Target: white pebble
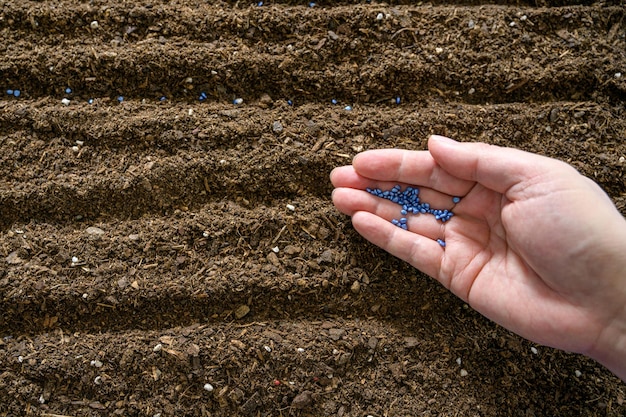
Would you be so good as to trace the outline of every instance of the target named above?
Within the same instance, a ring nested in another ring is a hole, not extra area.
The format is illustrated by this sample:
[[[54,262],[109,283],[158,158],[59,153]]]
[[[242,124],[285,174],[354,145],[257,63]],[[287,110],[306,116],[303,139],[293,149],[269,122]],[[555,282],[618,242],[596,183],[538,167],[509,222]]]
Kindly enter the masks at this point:
[[[211,75],[215,75],[214,76],[218,74],[218,72],[214,70],[211,70]]]
[[[271,352],[272,351],[271,347],[270,347],[266,345],[264,345],[264,349],[268,352]]]
[[[158,352],[162,350],[162,345],[163,344],[160,343],[156,344],[153,348],[153,352]]]
[[[520,18],[521,21],[525,21],[527,20],[527,16],[526,15],[522,15]]]
[[[72,146],[72,148],[71,148],[74,153],[78,153],[79,151],[79,147],[77,146]]]
[[[193,115],[193,109],[190,108],[188,111],[188,114],[189,116]]]
[[[462,360],[460,357],[456,359],[456,363],[460,366],[462,364]]]
[[[378,16],[377,14],[376,20],[378,20],[379,21],[384,19],[384,14],[382,13],[378,13]]]
[[[98,21],[95,20],[90,23],[90,27],[93,29],[97,29],[99,26],[99,25]]]
[[[617,79],[621,78],[622,75],[621,72],[618,72],[614,74],[614,77]]]
[[[468,28],[471,29],[473,29],[475,26],[475,22],[473,20],[469,20],[468,24]]]
[[[19,363],[22,363],[24,359],[23,356],[19,355],[17,359]]]
[[[439,54],[443,53],[443,48],[440,47],[436,47],[435,50],[436,53]]]
[[[95,359],[97,360],[93,360],[90,362],[91,366],[93,366],[97,368],[99,368],[103,366],[103,363],[99,360]]]
[[[44,395],[43,397],[43,393],[39,398],[38,400],[40,404],[44,404],[46,401]]]
[[[291,211],[295,211],[295,206],[290,204],[288,204],[287,203],[286,208]]]
[[[242,104],[244,100],[242,99],[244,98],[236,98],[233,102],[233,104],[238,105]]]
[[[99,385],[103,384],[102,383],[102,380],[101,376],[97,376],[94,380],[94,384]]]
[[[69,99],[65,98],[64,97],[61,101],[61,103],[67,106],[69,105],[71,101]]]
[[[624,163],[626,160],[626,158],[623,156],[621,156],[618,161],[620,162],[618,163]]]
[[[297,351],[299,353],[304,353],[305,351],[305,349],[303,348],[298,348]]]
[[[516,25],[516,23],[514,22],[510,22],[509,26],[511,27],[515,27]]]
[[[575,370],[575,375],[578,379],[579,378],[582,376],[582,372],[578,370]]]
[[[74,255],[71,259],[72,263],[77,263],[79,262],[79,258],[78,258],[75,256]]]
[[[460,376],[463,377],[467,376],[468,374],[468,373],[465,369],[461,369],[460,372]]]
[[[85,292],[82,296],[83,299],[87,299],[88,298],[88,294],[86,293]]]
[[[474,88],[470,88],[468,92],[468,94],[472,95],[473,94],[474,94],[476,90]]]
[[[280,249],[279,248],[277,245],[276,247],[272,248],[272,250],[274,253],[278,253]]]
[[[81,146],[85,145],[84,144],[84,141],[76,140],[76,145]]]
[[[188,84],[192,84],[193,82],[193,78],[191,77],[189,77],[185,79],[185,83]]]
[[[531,347],[531,349],[530,349],[532,353],[536,355],[537,353],[538,355],[538,351],[535,347]]]
[[[207,383],[203,386],[203,387],[205,391],[210,392],[211,392],[215,389],[214,388],[211,384]]]
[[[208,238],[210,235],[208,231],[204,231],[203,233],[203,237]]]

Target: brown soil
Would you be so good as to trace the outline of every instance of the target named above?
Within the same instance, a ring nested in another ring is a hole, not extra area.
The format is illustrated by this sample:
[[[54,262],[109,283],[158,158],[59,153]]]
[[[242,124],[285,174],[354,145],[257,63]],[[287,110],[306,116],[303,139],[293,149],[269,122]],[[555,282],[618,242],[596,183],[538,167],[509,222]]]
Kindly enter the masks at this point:
[[[583,357],[536,346],[491,323],[428,278],[364,241],[331,205],[328,173],[361,150],[382,147],[423,148],[430,133],[521,148],[568,161],[602,186],[626,213],[626,24],[624,3],[557,0],[436,1],[432,4],[377,3],[268,1],[260,8],[251,2],[68,0],[62,1],[6,0],[0,6],[0,340],[0,416],[156,416],[307,416],[625,416],[626,386],[604,368]],[[7,89],[20,89],[20,97],[6,95]]]

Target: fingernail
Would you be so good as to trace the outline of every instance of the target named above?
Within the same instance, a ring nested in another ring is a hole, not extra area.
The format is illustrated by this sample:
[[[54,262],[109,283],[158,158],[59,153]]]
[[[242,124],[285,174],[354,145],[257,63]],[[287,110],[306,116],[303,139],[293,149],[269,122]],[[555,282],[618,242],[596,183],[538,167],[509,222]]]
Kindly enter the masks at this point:
[[[441,143],[452,144],[458,144],[459,142],[450,138],[444,136],[436,135],[432,135],[431,134],[430,139],[435,140]]]

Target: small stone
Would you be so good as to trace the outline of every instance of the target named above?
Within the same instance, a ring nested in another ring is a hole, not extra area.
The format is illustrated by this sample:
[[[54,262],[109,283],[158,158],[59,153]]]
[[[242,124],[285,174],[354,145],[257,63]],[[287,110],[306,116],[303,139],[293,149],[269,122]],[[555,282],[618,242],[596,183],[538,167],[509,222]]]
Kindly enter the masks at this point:
[[[99,25],[98,21],[95,20],[90,23],[90,27],[93,29],[97,29],[99,26]]]
[[[558,120],[559,108],[554,107],[550,112],[549,118],[550,122],[554,123],[555,122]]]
[[[156,353],[161,351],[162,349],[162,345],[163,344],[160,343],[156,344],[153,348],[153,352],[155,352]]]
[[[95,227],[91,226],[93,227],[89,227],[85,230],[88,235],[99,236],[103,235],[105,233],[104,230],[101,229],[97,227]]]
[[[214,388],[211,384],[207,383],[205,385],[204,383],[203,389],[208,392],[212,392],[214,389]]]
[[[250,311],[250,307],[244,304],[244,305],[239,306],[234,312],[236,319],[240,319],[246,316]]]
[[[582,376],[582,372],[578,370],[575,370],[575,375],[578,379],[579,378]]]
[[[360,282],[357,280],[355,280],[352,285],[351,288],[351,292],[355,293],[353,294],[357,294],[360,292],[361,286]]]
[[[281,133],[283,130],[283,126],[281,122],[279,121],[275,121],[272,126],[273,131],[276,133]]]
[[[67,106],[69,105],[71,101],[69,99],[65,98],[64,97],[61,101],[62,104]]]
[[[379,21],[384,19],[384,14],[382,13],[378,13],[376,19],[377,20]]]
[[[333,255],[332,250],[328,249],[321,254],[317,261],[319,263],[317,264],[328,263],[332,263],[333,261]]]
[[[277,267],[281,266],[280,265],[280,261],[278,257],[275,252],[271,251],[267,256],[267,260],[273,265]]]
[[[343,329],[336,328],[332,328],[328,330],[330,336],[332,340],[337,341],[343,337],[346,333],[347,332]]]
[[[295,211],[295,206],[291,204],[287,204],[286,207],[287,209],[291,211]]]
[[[534,347],[531,347],[530,349],[532,353],[536,355],[538,354],[538,350]]]
[[[418,339],[414,337],[407,337],[403,340],[405,341],[405,345],[407,348],[411,348],[415,347],[419,345],[419,339]]]
[[[99,368],[103,366],[103,363],[99,360],[95,359],[97,360],[93,360],[90,362],[91,366],[93,366],[97,368]]]
[[[313,402],[313,397],[311,392],[309,391],[303,391],[303,392],[297,395],[293,400],[291,406],[297,409],[304,409],[310,406]]]
[[[465,377],[469,374],[468,373],[465,369],[461,369],[460,371],[460,375],[461,377]]]
[[[25,261],[19,256],[17,251],[15,251],[11,253],[5,258],[7,263],[11,265],[15,265],[20,264]]]

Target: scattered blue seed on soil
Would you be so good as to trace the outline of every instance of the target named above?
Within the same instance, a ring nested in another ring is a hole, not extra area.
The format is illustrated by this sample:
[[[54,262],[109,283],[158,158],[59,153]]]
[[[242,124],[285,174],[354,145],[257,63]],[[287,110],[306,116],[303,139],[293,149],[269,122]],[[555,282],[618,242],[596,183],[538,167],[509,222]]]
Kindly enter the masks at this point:
[[[455,204],[459,203],[461,200],[461,198],[456,196],[452,198],[452,202]]]
[[[346,106],[345,105],[344,110],[349,111],[351,111],[352,110],[352,106],[348,106],[350,105]]]
[[[263,1],[259,1],[257,4],[258,8],[259,7],[263,6],[264,2]]]
[[[91,99],[88,99],[88,104],[93,104],[94,103],[94,99],[93,98],[89,98]]]
[[[14,90],[10,89],[7,89],[6,91],[7,95],[12,95],[14,94]]]
[[[401,102],[401,99],[398,95],[398,97],[396,97],[395,101],[398,106]]]
[[[287,99],[287,103],[289,106],[293,106],[293,101],[289,99],[288,101]]]
[[[72,89],[69,87],[68,86],[65,90],[66,95],[67,94],[71,94],[72,93]]]
[[[167,97],[165,96],[161,96],[159,100],[162,101],[168,100],[167,99]]]
[[[21,95],[21,91],[19,90],[13,90],[13,96],[15,97],[19,97]]]
[[[201,92],[199,96],[199,101],[203,101],[207,99],[207,94],[205,92]]]
[[[339,102],[335,99],[332,99],[331,102],[332,104],[336,104]]]
[[[314,2],[309,2],[309,7],[315,7],[317,4]]]
[[[124,101],[124,97],[122,96],[118,96],[117,99],[118,102],[121,103]]]

